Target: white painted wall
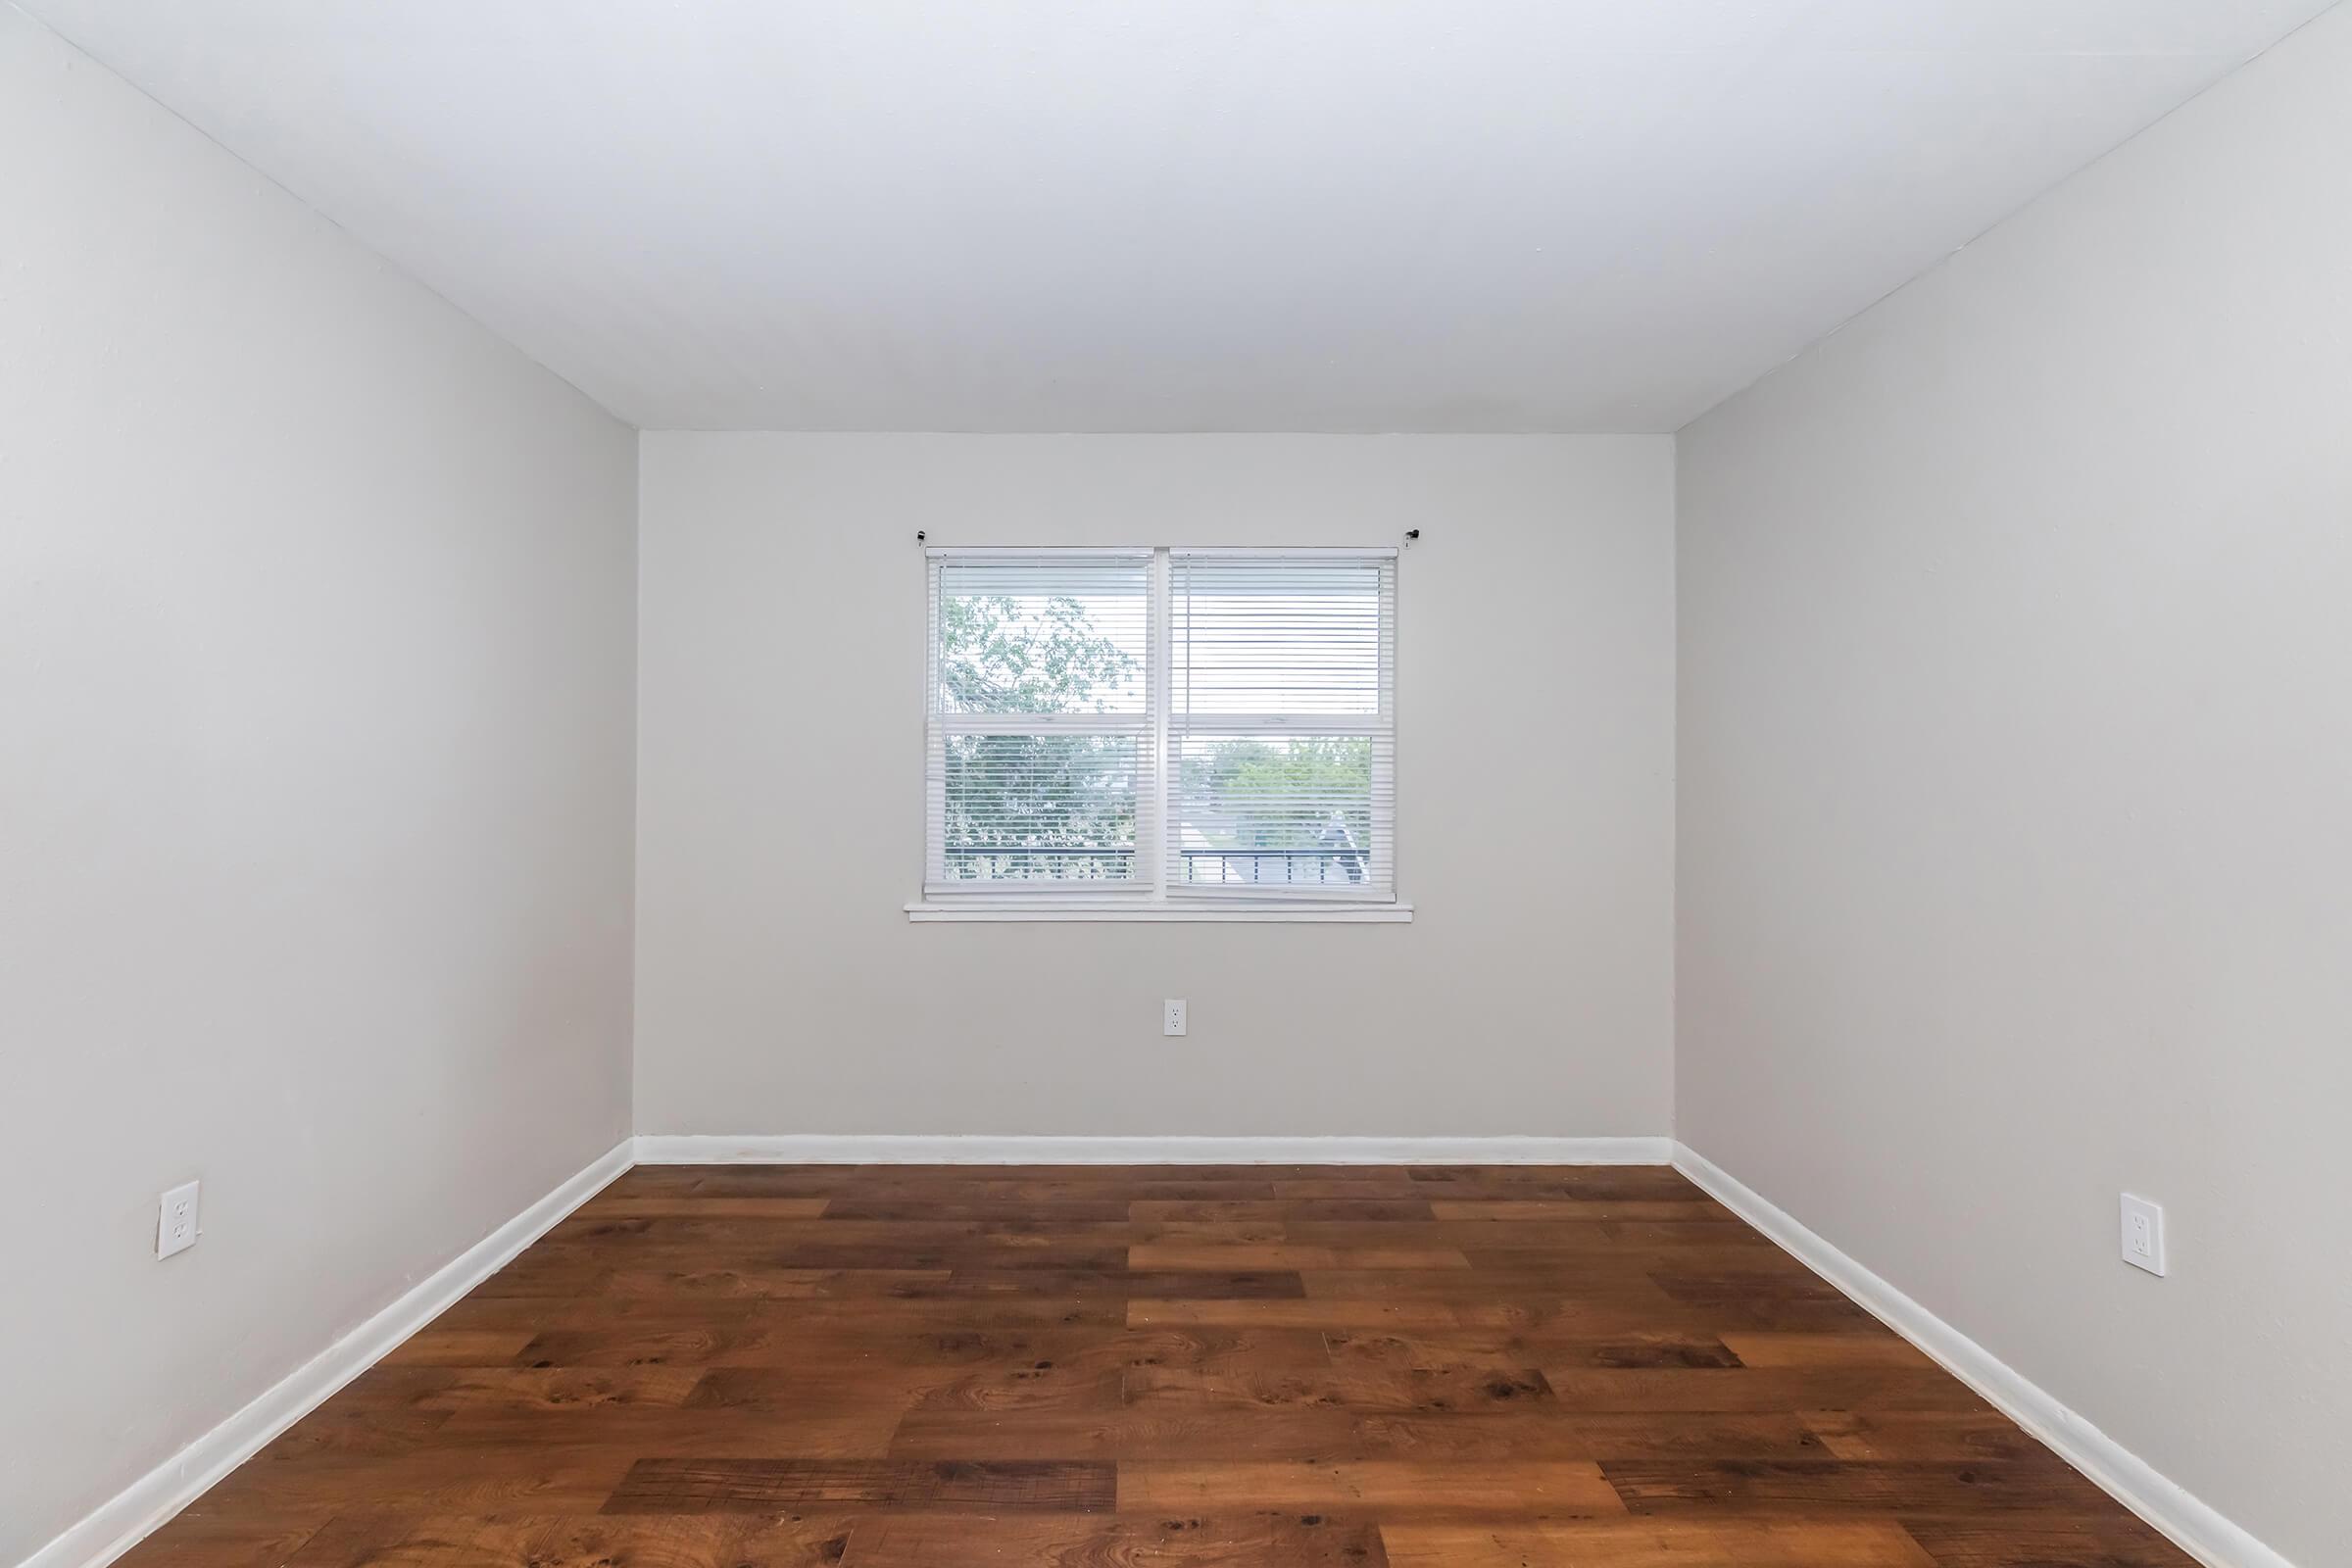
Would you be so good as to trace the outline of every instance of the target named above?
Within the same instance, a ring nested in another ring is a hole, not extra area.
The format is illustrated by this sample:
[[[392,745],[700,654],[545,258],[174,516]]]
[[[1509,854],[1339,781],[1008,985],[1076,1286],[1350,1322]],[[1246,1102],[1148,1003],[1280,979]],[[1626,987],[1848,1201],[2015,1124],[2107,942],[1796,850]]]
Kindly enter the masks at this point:
[[[1686,1140],[2300,1564],[2336,1563],[2352,1536],[2352,1258],[2343,1214],[2352,1172],[2352,10],[2338,9],[1682,434],[1679,1130]],[[2173,1275],[2159,1282],[2117,1261],[2117,1198],[2128,1189],[2168,1205]]]
[[[0,1113],[7,1242],[0,1299],[0,1561],[13,1563],[612,1145],[628,1129],[633,434],[116,78],[0,4]],[[204,1181],[204,1239],[166,1262],[152,1257],[158,1191],[192,1176]]]
[[[644,1133],[1378,1134],[1661,1134],[1669,1128],[1671,1072],[1672,444],[1666,437],[882,436],[649,433],[642,440],[637,1125]],[[908,925],[902,906],[920,890],[924,576],[916,529],[940,543],[1389,544],[1415,525],[1426,533],[1399,565],[1399,890],[1419,910],[1413,925]],[[1169,996],[1191,1003],[1190,1036],[1163,1042],[1157,1004]]]

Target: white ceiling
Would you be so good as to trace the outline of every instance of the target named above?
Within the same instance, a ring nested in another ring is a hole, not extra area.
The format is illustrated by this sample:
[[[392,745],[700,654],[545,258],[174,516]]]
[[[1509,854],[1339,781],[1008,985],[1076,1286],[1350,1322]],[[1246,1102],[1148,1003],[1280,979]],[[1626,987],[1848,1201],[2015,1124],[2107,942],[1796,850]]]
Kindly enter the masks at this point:
[[[1672,430],[2326,8],[2317,0],[19,0],[24,7],[624,418],[644,426],[983,430]]]

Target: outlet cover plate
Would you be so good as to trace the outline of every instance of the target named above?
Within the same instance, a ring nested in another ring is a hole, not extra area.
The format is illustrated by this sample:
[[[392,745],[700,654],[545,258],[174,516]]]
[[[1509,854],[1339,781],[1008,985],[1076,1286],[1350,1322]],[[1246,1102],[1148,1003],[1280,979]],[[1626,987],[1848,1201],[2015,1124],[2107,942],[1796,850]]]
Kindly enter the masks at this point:
[[[162,1193],[160,1197],[157,1243],[157,1257],[170,1257],[194,1246],[199,1236],[199,1212],[200,1183],[192,1181]]]
[[[2122,1260],[2161,1278],[2167,1271],[2163,1209],[2161,1205],[2126,1193],[2121,1200],[2120,1249]]]

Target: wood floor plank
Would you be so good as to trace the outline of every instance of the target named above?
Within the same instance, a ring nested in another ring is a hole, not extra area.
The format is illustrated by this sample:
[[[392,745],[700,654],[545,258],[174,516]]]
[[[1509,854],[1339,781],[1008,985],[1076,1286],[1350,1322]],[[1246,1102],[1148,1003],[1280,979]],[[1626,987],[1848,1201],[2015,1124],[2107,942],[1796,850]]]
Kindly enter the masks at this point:
[[[1661,1415],[1679,1412],[1788,1411],[1815,1401],[1838,1409],[1909,1409],[1977,1411],[1988,1408],[1978,1396],[1938,1369],[1921,1371],[1899,1368],[1602,1368],[1553,1366],[1543,1368],[1546,1381],[1564,1405],[1578,1411],[1634,1411]]]
[[[1210,1200],[1137,1200],[1128,1206],[1128,1217],[1136,1222],[1196,1224],[1352,1222],[1357,1223],[1429,1221],[1435,1217],[1427,1200],[1408,1194],[1394,1198]]]
[[[688,1401],[692,1408],[758,1410],[781,1417],[874,1412],[895,1416],[910,1409],[1107,1411],[1121,1407],[1125,1368],[1080,1360],[1065,1362],[1045,1361],[962,1367],[847,1365],[818,1374],[796,1368],[713,1368],[699,1384]]]
[[[1580,1431],[1530,1409],[1494,1412],[1358,1412],[1312,1406],[1265,1408],[1238,1421],[1225,1412],[1142,1405],[1105,1413],[912,1410],[901,1420],[889,1446],[892,1456],[913,1458],[1008,1458],[1050,1453],[1070,1457],[1126,1460],[1279,1459],[1312,1455],[1334,1460],[1396,1459],[1491,1463],[1503,1460],[1593,1458],[1595,1450]]]
[[[1699,1458],[1716,1460],[1801,1459],[1831,1456],[1833,1452],[1811,1424],[1793,1414],[1779,1412],[1675,1412],[1669,1420],[1650,1412],[1570,1412],[1567,1419],[1590,1453],[1602,1460]]]
[[[1497,1198],[1452,1199],[1433,1199],[1429,1217],[1444,1220],[1510,1223],[1528,1221],[1719,1220],[1727,1211],[1710,1200],[1668,1198]]]
[[[1938,1568],[1913,1538],[1893,1522],[1698,1525],[1645,1520],[1601,1521],[1388,1524],[1382,1530],[1391,1568]]]
[[[629,1454],[599,1444],[563,1446],[534,1441],[527,1444],[444,1445],[395,1455],[341,1453],[258,1459],[239,1468],[207,1494],[207,1503],[220,1513],[237,1510],[266,1515],[371,1506],[416,1514],[460,1514],[501,1512],[591,1512],[601,1506],[628,1470]]]
[[[715,1512],[756,1512],[799,1506],[855,1504],[896,1508],[924,1505],[975,1508],[1080,1510],[1110,1508],[1116,1497],[1116,1470],[1112,1464],[1091,1461],[937,1461],[653,1457],[637,1460],[603,1508],[608,1513],[689,1514]]]
[[[1423,1269],[1359,1269],[1300,1270],[1298,1276],[1309,1296],[1341,1299],[1426,1299],[1487,1306],[1498,1301],[1541,1303],[1573,1299],[1580,1305],[1600,1304],[1670,1313],[1675,1303],[1654,1281],[1640,1272],[1573,1267],[1545,1262],[1485,1262],[1469,1271]]]
[[[1543,1376],[1532,1369],[1503,1370],[1475,1366],[1433,1368],[1360,1365],[1352,1367],[1242,1369],[1233,1371],[1203,1371],[1192,1368],[1152,1367],[1131,1369],[1125,1380],[1125,1399],[1132,1405],[1242,1416],[1266,1408],[1299,1407],[1404,1412],[1487,1411],[1551,1399]]]
[[[853,1531],[840,1568],[1233,1568],[1243,1564],[1279,1568],[1388,1568],[1378,1527],[1366,1518],[1311,1513],[1205,1514],[1154,1516],[978,1515],[885,1514],[862,1521]]]
[[[665,1217],[670,1218],[788,1220],[820,1218],[829,1200],[826,1197],[731,1197],[673,1195],[636,1197],[605,1195],[591,1200],[575,1217],[593,1221],[614,1218]]]
[[[1845,1334],[1735,1331],[1722,1336],[1722,1343],[1738,1355],[1740,1363],[1749,1367],[1880,1366],[1927,1370],[1937,1365],[1921,1350],[1885,1328],[1858,1329]]]
[[[167,1530],[136,1545],[117,1561],[124,1568],[247,1568],[256,1563],[281,1563],[296,1552],[327,1521],[317,1511],[276,1514],[239,1508],[223,1511],[200,1506],[180,1515]]]
[[[1956,1459],[2038,1457],[2045,1452],[2041,1446],[1996,1410],[1973,1411],[1863,1410],[1800,1411],[1795,1416],[1822,1444],[1829,1455],[1845,1459]]]
[[[1161,1241],[1129,1247],[1127,1264],[1131,1269],[1159,1271],[1217,1270],[1446,1269],[1463,1271],[1471,1267],[1470,1259],[1455,1248],[1367,1246],[1348,1248],[1272,1243],[1223,1245],[1211,1242]]]
[[[2075,1513],[2062,1516],[1948,1517],[1928,1520],[1906,1519],[1903,1524],[1938,1568],[2179,1568],[2189,1560],[2152,1528],[2117,1508],[2097,1513]]]
[[[1669,1166],[1570,1166],[1548,1165],[1494,1166],[1405,1166],[1406,1176],[1427,1196],[1465,1197],[1486,1193],[1509,1193],[1535,1197],[1576,1197],[1612,1200],[1650,1199],[1708,1201],[1705,1194],[1679,1171]]]
[[[780,1299],[906,1298],[944,1290],[956,1276],[951,1268],[820,1268],[733,1263],[720,1266],[682,1268],[662,1259],[645,1259],[633,1266],[611,1270],[600,1290],[613,1296],[696,1296],[742,1299]]]
[[[1348,1329],[1433,1329],[1458,1326],[1461,1320],[1455,1309],[1443,1303],[1320,1298],[1293,1300],[1173,1299],[1131,1299],[1126,1310],[1126,1322],[1137,1327],[1174,1324]]]
[[[751,1514],[531,1516],[487,1518],[428,1517],[408,1525],[400,1540],[350,1568],[835,1568],[847,1550],[855,1515],[847,1513],[803,1513],[786,1510]]]
[[[497,1366],[513,1362],[536,1336],[528,1329],[445,1329],[435,1326],[420,1332],[386,1355],[379,1365]]]
[[[1567,1367],[1619,1368],[1728,1368],[1742,1365],[1727,1345],[1712,1336],[1694,1332],[1652,1333],[1636,1330],[1592,1336],[1562,1334],[1552,1330],[1529,1332],[1462,1330],[1402,1334],[1330,1332],[1325,1337],[1330,1353],[1339,1364],[1373,1363],[1436,1368],[1468,1364],[1512,1368],[1547,1363]]]
[[[1978,1515],[1986,1512],[2059,1512],[2095,1506],[2099,1495],[2087,1481],[2052,1458],[2023,1460],[1905,1461],[1820,1459],[1748,1461],[1682,1459],[1604,1462],[1602,1469],[1631,1511],[1644,1514],[1692,1512],[1842,1514],[1852,1512]]]
[[[902,1413],[890,1403],[878,1400],[849,1408],[807,1407],[609,1406],[521,1413],[464,1412],[454,1416],[440,1434],[447,1443],[521,1449],[537,1444],[681,1458],[728,1458],[749,1455],[789,1455],[802,1458],[871,1459],[886,1457]]]
[[[707,1365],[732,1340],[727,1325],[683,1326],[628,1324],[606,1329],[557,1329],[532,1337],[514,1357],[514,1364],[533,1369],[599,1367],[696,1366]]]
[[[1626,1507],[1615,1490],[1591,1461],[1527,1459],[1479,1462],[1376,1459],[1359,1461],[1292,1460],[1139,1461],[1117,1465],[1117,1504],[1123,1512],[1185,1512],[1217,1509],[1326,1509],[1393,1518],[1532,1514],[1555,1516],[1622,1514]]]
[[[940,1221],[965,1219],[988,1223],[1005,1223],[1033,1219],[1101,1222],[1128,1219],[1129,1202],[1113,1198],[1034,1202],[1014,1198],[940,1199],[914,1193],[867,1195],[853,1193],[834,1199],[826,1212],[832,1217],[880,1221],[913,1220]]]
[[[135,1568],[2191,1568],[2183,1557],[1940,1368],[1673,1171],[1660,1167],[877,1167],[800,1165],[639,1168],[626,1174],[122,1559]]]
[[[675,1405],[684,1403],[702,1375],[698,1367],[655,1365],[615,1367],[591,1366],[511,1367],[463,1369],[446,1383],[420,1396],[418,1402],[428,1408],[457,1412],[487,1410],[524,1414],[606,1405]]]

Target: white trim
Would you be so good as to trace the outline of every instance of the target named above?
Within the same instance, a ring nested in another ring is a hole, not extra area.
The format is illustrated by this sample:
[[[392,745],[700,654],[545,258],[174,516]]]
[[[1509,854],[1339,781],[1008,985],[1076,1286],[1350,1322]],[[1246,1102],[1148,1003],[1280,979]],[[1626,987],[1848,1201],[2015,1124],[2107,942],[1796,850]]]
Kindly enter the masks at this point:
[[[1171,906],[1237,906],[1247,908],[1277,908],[1323,906],[1377,908],[1394,907],[1396,901],[1367,895],[1361,883],[1179,883],[1168,890],[1166,898]],[[1251,851],[1241,847],[1226,853],[1210,849],[1207,854],[1249,855]]]
[[[1079,906],[1125,907],[1149,900],[1153,890],[1138,881],[1102,878],[969,879],[925,883],[918,901],[905,907],[915,908],[967,906],[982,907],[1054,907],[1076,903]]]
[[[1184,558],[1197,556],[1343,561],[1357,560],[1395,560],[1400,551],[1395,546],[1327,547],[1234,546],[1195,546],[1191,547],[1168,547],[1171,557]]]
[[[1977,1343],[1686,1145],[1676,1143],[1673,1163],[1685,1175],[1989,1401],[2110,1495],[2208,1568],[2295,1568],[2289,1560],[2168,1478]]]
[[[1414,906],[1405,903],[1367,905],[1254,905],[1243,907],[1136,902],[1123,904],[1064,902],[1054,904],[912,902],[903,906],[910,923],[1011,922],[1157,922],[1411,923]]]
[[[1393,726],[1386,713],[1370,712],[1316,714],[1248,714],[1188,712],[1182,721],[1194,734],[1213,737],[1249,735],[1291,735],[1342,737],[1393,738]]]
[[[938,713],[931,716],[942,734],[992,736],[1070,733],[1149,735],[1152,728],[1151,716],[1144,711],[1096,713],[1088,712],[965,712]]]
[[[1666,1137],[1466,1137],[1290,1136],[1248,1137],[998,1135],[639,1135],[635,1156],[643,1164],[829,1163],[1054,1164],[1513,1164],[1661,1165],[1668,1162],[1674,1146]]]
[[[925,548],[926,559],[952,561],[965,564],[997,558],[1018,563],[1033,563],[1062,560],[1094,561],[1101,560],[1141,561],[1152,555],[1152,547],[956,546],[930,545]]]
[[[493,1274],[633,1164],[635,1139],[627,1139],[407,1292],[234,1413],[34,1552],[20,1568],[104,1568],[165,1524],[226,1475]]]
[[[1162,548],[1153,552],[1150,580],[1150,640],[1147,656],[1147,707],[1152,721],[1153,777],[1147,819],[1138,822],[1137,852],[1150,857],[1145,886],[1156,897],[1164,897],[1172,870],[1170,812],[1172,672],[1172,570],[1170,554]]]

